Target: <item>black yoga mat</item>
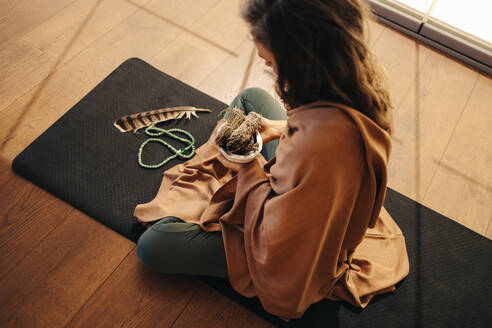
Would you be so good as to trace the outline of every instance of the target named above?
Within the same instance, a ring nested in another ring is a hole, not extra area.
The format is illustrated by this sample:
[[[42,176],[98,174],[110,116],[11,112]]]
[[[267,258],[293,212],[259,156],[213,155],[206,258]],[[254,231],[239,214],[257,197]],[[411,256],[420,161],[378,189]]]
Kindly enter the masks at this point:
[[[227,105],[163,73],[137,58],[132,58],[122,64],[13,160],[13,167],[16,172],[114,230],[135,242],[144,230],[132,215],[136,204],[147,202],[154,197],[160,184],[162,171],[184,161],[175,159],[159,170],[142,169],[137,163],[137,149],[146,138],[144,134],[120,133],[113,125],[113,121],[119,116],[157,108],[185,105],[212,109],[213,113],[200,113],[198,119],[172,121],[160,124],[164,128],[179,127],[195,135],[198,147],[206,141],[217,120],[217,113]],[[489,276],[492,272],[492,242],[487,239],[394,191],[389,189],[384,205],[405,233],[412,273],[399,284],[395,292],[376,297],[365,310],[361,310],[340,302],[322,301],[311,306],[302,318],[286,323],[263,310],[257,298],[245,298],[234,291],[227,280],[210,277],[199,278],[277,326],[321,327],[488,327],[492,322],[491,310],[492,288]],[[160,144],[150,144],[144,154],[145,162],[157,163],[170,155]]]

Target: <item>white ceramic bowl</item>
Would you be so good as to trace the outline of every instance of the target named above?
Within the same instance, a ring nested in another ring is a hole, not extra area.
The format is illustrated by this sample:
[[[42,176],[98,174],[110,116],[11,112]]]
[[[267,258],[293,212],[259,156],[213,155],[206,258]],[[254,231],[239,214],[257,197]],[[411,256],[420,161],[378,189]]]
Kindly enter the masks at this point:
[[[245,155],[241,155],[228,153],[222,148],[218,147],[220,153],[227,159],[232,162],[239,163],[246,163],[250,162],[261,152],[263,143],[262,144],[262,139],[260,134],[257,130],[256,135],[256,139],[258,147],[257,146],[258,149],[249,153]],[[226,123],[224,123],[218,128],[217,133],[219,133]]]

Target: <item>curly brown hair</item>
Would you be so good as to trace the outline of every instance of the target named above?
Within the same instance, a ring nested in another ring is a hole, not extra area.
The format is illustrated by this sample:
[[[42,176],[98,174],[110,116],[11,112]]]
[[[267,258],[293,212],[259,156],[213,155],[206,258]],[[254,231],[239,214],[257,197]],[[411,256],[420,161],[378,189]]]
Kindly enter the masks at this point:
[[[391,104],[388,92],[382,85],[382,75],[376,64],[375,60],[366,43],[366,20],[370,14],[367,8],[360,0],[249,0],[242,5],[241,16],[250,24],[250,31],[254,39],[261,44],[273,54],[277,67],[276,90],[288,110],[314,101],[329,101],[347,105],[365,114],[387,131],[391,133]]]

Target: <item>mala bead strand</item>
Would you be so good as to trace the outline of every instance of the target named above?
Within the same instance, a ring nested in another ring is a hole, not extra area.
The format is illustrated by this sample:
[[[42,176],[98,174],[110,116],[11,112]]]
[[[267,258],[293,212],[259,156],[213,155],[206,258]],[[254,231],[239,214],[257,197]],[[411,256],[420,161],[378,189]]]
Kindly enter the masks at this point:
[[[145,134],[154,138],[150,138],[144,141],[141,145],[138,152],[138,164],[143,167],[153,169],[161,167],[174,158],[179,157],[185,159],[189,159],[195,155],[195,140],[193,136],[188,132],[184,130],[176,128],[171,129],[167,130],[155,127],[156,126],[150,126],[145,130]],[[160,143],[172,151],[174,154],[167,158],[163,161],[157,164],[147,164],[143,163],[142,159],[142,155],[144,147],[151,142],[155,142]],[[165,141],[156,137],[162,136],[165,135],[189,145],[181,149],[177,149]],[[181,133],[187,136],[189,138],[187,139],[179,136],[175,134],[174,135],[175,131]]]

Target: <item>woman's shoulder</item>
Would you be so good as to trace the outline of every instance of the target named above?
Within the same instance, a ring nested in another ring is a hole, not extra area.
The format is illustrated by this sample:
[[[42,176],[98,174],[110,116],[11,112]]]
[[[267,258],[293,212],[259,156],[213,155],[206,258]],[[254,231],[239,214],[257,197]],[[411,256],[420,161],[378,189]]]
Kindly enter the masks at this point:
[[[294,110],[295,114],[289,113],[287,121],[287,127],[281,139],[277,152],[277,166],[285,166],[297,176],[302,176],[309,180],[309,172],[314,173],[316,181],[323,183],[332,178],[334,173],[344,175],[349,171],[355,184],[362,178],[367,168],[365,157],[365,146],[357,126],[351,118],[338,109],[326,106],[318,107],[305,108],[301,111]]]
[[[312,127],[342,129],[356,131],[363,134],[363,138],[379,139],[390,145],[390,134],[365,114],[361,111],[346,105],[338,103],[323,101],[318,101],[301,106],[287,112],[288,119],[292,124],[309,125]]]
[[[288,128],[288,135],[292,135],[296,132],[298,140],[305,139],[319,140],[325,145],[331,141],[336,141],[336,144],[354,142],[360,143],[361,139],[359,128],[349,113],[347,113],[344,109],[330,103],[319,102],[299,107],[288,112],[287,126]]]
[[[364,162],[370,165],[386,166],[388,161],[391,148],[391,136],[369,118],[360,112],[350,107],[338,104],[323,102],[318,102],[297,108],[288,112],[288,131],[294,132],[289,134],[286,141],[294,148],[300,146],[308,152],[313,153],[322,153],[328,156],[334,156],[345,163],[351,162],[358,163]]]
[[[344,124],[354,125],[354,116],[363,117],[369,120],[371,120],[359,111],[346,105],[331,102],[319,101],[300,106],[287,112],[288,118],[292,120],[306,120],[319,123],[328,124]]]

